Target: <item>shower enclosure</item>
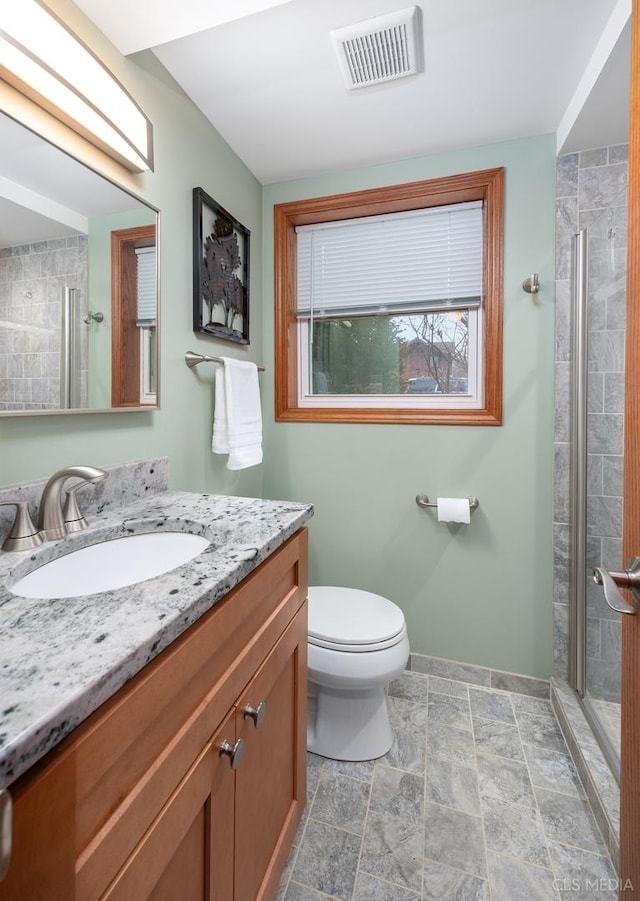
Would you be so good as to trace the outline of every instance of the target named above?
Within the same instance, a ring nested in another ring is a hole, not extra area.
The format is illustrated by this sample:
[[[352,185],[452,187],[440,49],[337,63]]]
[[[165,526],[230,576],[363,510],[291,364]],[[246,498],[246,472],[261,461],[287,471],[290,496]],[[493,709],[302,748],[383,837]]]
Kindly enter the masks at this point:
[[[596,567],[612,570],[619,569],[622,558],[623,431],[621,418],[624,402],[624,298],[626,275],[626,192],[589,222],[574,238],[573,318],[572,417],[572,493],[571,601],[571,684],[581,698],[587,716],[615,773],[619,772],[620,732],[621,614],[608,607],[603,590],[590,577]]]
[[[603,814],[617,839],[618,796],[617,783],[620,767],[621,616],[607,605],[602,587],[593,581],[593,569],[621,570],[622,566],[624,369],[627,232],[627,145],[614,145],[558,158],[556,277],[556,389],[554,543],[554,666],[555,700],[561,724],[566,716],[577,745],[586,736],[599,753],[598,778],[608,768],[608,784],[600,794],[610,809]],[[587,769],[596,758],[592,745],[583,756]]]
[[[0,248],[0,410],[6,412],[39,411],[87,407],[88,399],[87,252],[87,238],[83,233],[39,242]]]

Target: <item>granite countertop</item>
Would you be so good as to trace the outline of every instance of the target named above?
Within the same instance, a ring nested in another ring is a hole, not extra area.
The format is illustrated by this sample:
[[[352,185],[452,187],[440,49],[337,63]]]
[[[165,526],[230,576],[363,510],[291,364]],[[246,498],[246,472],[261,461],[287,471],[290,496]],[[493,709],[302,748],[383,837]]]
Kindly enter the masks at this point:
[[[261,563],[312,517],[313,509],[310,504],[166,491],[121,507],[106,509],[91,518],[89,530],[44,544],[35,551],[0,554],[0,788],[8,786],[68,734]],[[88,596],[48,600],[25,599],[10,593],[8,586],[42,563],[89,544],[126,535],[160,530],[189,532],[207,537],[211,544],[190,561],[162,575],[128,587]]]

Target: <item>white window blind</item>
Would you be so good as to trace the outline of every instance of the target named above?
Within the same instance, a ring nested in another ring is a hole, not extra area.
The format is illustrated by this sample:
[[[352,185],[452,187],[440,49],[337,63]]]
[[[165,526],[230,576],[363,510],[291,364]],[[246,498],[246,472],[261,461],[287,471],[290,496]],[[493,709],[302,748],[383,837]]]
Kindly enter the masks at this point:
[[[137,264],[137,326],[152,326],[156,324],[157,308],[156,262],[156,247],[135,248]]]
[[[483,266],[483,212],[481,200],[425,209],[302,226],[297,226],[297,315],[302,319],[336,316],[378,315],[422,312],[426,310],[477,308],[482,302]]]

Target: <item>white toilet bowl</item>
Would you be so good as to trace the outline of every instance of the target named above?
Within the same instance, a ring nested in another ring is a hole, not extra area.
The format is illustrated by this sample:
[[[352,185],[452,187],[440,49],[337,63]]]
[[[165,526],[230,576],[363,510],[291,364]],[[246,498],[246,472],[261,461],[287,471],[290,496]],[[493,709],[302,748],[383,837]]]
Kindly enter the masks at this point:
[[[400,608],[388,599],[366,591],[340,587],[314,586],[309,588],[308,685],[308,715],[307,748],[316,754],[339,760],[367,760],[383,756],[391,748],[392,738],[384,687],[404,670],[409,656],[409,644],[404,616]]]

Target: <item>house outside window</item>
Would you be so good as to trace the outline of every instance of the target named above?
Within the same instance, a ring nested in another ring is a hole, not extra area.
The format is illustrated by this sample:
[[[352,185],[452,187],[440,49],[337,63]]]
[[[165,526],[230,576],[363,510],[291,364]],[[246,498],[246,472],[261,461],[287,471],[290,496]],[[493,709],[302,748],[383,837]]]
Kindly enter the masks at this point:
[[[275,211],[276,312],[276,415],[279,420],[401,422],[463,422],[469,424],[501,424],[502,239],[503,169],[498,169],[380,189],[277,205]]]

